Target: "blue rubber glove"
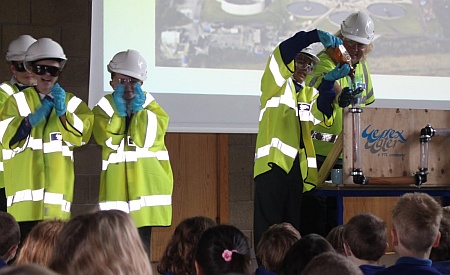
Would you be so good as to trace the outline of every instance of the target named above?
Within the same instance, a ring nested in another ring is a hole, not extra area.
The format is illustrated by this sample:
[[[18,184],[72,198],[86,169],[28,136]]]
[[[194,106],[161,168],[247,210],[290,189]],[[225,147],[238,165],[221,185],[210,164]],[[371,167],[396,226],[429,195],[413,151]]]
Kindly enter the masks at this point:
[[[54,106],[54,104],[51,98],[47,96],[41,101],[41,106],[38,107],[35,111],[35,112],[28,115],[28,120],[31,126],[33,127],[35,126],[42,121],[49,115],[51,111]]]
[[[349,88],[350,87],[345,87],[340,94],[338,99],[338,103],[340,107],[344,108],[348,106],[353,103],[355,98],[360,96],[364,89],[360,87],[354,90],[354,91]]]
[[[350,71],[350,66],[347,64],[338,64],[333,70],[327,73],[324,77],[325,80],[331,81],[335,81],[344,77],[348,75]]]
[[[135,86],[135,95],[130,104],[132,111],[132,113],[135,113],[143,109],[143,105],[145,102],[146,97],[143,91],[142,91],[140,83],[138,81]]]
[[[343,43],[341,39],[327,32],[321,30],[317,30],[320,41],[323,45],[326,48],[330,47],[330,46],[334,48],[338,47]]]
[[[64,89],[60,87],[60,86],[57,82],[51,89],[51,94],[52,94],[55,107],[56,115],[59,117],[65,114],[66,112],[66,106],[65,101],[66,97],[66,93]]]
[[[124,117],[128,116],[127,115],[127,105],[125,99],[123,98],[124,92],[124,85],[122,84],[118,84],[113,94],[114,103],[115,103],[119,116]]]

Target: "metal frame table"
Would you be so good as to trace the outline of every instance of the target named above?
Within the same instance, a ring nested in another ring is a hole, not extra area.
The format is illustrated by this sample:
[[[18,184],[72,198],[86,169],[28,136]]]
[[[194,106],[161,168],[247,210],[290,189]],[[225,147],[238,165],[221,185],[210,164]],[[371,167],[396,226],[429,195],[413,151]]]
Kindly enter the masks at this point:
[[[313,190],[307,193],[308,195],[321,196],[336,197],[337,205],[337,220],[338,224],[343,224],[343,201],[344,197],[398,197],[406,193],[420,192],[429,194],[430,196],[437,197],[442,197],[442,202],[443,206],[450,205],[450,186],[430,186],[422,185],[421,187],[413,186],[396,186],[386,185],[382,186],[378,185],[360,185],[342,184],[338,185],[334,184],[326,184],[316,188]]]

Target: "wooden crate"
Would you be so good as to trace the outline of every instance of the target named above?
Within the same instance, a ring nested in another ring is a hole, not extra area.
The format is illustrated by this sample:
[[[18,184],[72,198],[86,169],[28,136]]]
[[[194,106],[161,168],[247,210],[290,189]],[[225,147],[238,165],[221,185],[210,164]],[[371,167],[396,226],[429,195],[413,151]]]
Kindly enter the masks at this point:
[[[361,114],[360,135],[361,141],[360,145],[363,171],[367,177],[403,177],[414,176],[420,165],[420,130],[430,124],[434,129],[443,128],[450,129],[450,110],[395,109],[391,108],[364,108]],[[450,137],[435,136],[429,141],[428,166],[429,173],[426,185],[450,185]],[[349,175],[353,168],[353,160],[352,119],[353,114],[344,110],[343,150],[344,184],[353,184],[353,177]]]
[[[450,128],[450,110],[383,109],[377,108],[365,108],[361,115],[361,128],[360,126],[362,168],[365,176],[369,177],[410,177],[414,175],[420,166],[420,130],[430,124],[434,128]],[[426,182],[422,186],[433,186],[437,187],[450,186],[450,137],[436,136],[429,141],[428,164],[429,173]],[[394,197],[346,197],[344,201],[344,209],[343,213],[344,223],[348,221],[351,217],[359,213],[368,212],[375,214],[385,221],[388,229],[389,252],[394,252],[390,232],[392,228],[391,219],[391,211],[398,198]],[[356,186],[350,173],[353,169],[352,114],[344,110],[343,151],[344,186]],[[385,184],[386,191],[394,187]],[[372,187],[370,186],[360,186],[362,190]],[[372,139],[368,138],[370,132]],[[416,188],[419,193],[421,188]]]

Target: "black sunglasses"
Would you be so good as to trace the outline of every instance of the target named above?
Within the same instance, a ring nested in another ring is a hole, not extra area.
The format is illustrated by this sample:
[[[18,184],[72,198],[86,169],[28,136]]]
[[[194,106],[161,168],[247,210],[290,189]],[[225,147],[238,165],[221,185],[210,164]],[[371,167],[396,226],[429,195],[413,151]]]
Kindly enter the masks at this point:
[[[16,71],[21,72],[25,72],[26,70],[24,64],[21,62],[12,62],[12,64],[14,67]]]
[[[44,75],[47,71],[51,76],[56,77],[60,75],[61,71],[59,67],[43,65],[38,65],[34,64],[32,67],[33,74],[34,73],[38,75]]]

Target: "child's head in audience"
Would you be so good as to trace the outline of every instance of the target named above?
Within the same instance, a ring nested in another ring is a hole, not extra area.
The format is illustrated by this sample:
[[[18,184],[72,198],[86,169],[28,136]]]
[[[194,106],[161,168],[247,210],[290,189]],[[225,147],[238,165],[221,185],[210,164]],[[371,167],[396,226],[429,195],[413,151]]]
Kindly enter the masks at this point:
[[[256,256],[260,261],[262,266],[265,270],[277,273],[281,267],[284,257],[286,253],[293,244],[301,238],[300,233],[289,223],[281,223],[273,225],[266,230],[263,234],[261,239],[256,249]]]
[[[204,231],[199,240],[195,254],[195,262],[197,273],[199,275],[212,275],[232,273],[248,274],[248,275],[252,274],[251,267],[251,257],[250,250],[247,239],[243,233],[237,228],[231,225],[222,224],[211,227]]]
[[[393,245],[398,255],[403,256],[407,256],[419,258],[428,258],[432,247],[438,245],[440,236],[439,229],[440,222],[442,218],[442,208],[437,201],[427,194],[423,193],[407,193],[400,197],[392,211],[392,228],[391,232]]]
[[[20,240],[20,229],[18,224],[12,215],[8,213],[0,211],[0,259],[5,263],[7,263],[15,257],[18,247]]]
[[[60,232],[64,226],[65,222],[60,220],[47,220],[39,223],[34,227],[26,237],[15,262],[18,265],[33,263],[48,266],[57,237]]]
[[[79,215],[67,222],[58,236],[53,252],[50,264],[50,268],[59,273],[67,275],[84,274],[101,274],[105,275],[128,274],[153,274],[148,257],[144,249],[136,227],[131,218],[128,214],[119,210],[110,210],[108,211],[101,211]]]
[[[346,257],[342,255],[335,252],[326,252],[317,256],[310,261],[305,268],[301,274],[302,275],[363,275],[362,271]],[[296,274],[300,274],[298,273],[293,273],[290,275]]]
[[[322,253],[327,252],[331,252],[336,253],[334,249],[330,243],[323,237],[317,234],[312,233],[304,236],[295,243],[291,247],[286,254],[281,268],[279,274],[286,275],[299,274],[312,259],[316,256]]]
[[[24,264],[16,265],[0,269],[0,275],[60,275],[45,266],[44,266],[37,264],[31,263],[29,264]]]
[[[175,275],[185,275],[196,274],[194,262],[194,254],[196,246],[201,235],[206,229],[215,225],[215,223],[211,218],[200,216],[188,218],[180,222],[176,228],[171,238],[157,267],[158,272],[162,274],[169,272]]]
[[[362,213],[354,216],[345,224],[343,232],[344,249],[347,256],[357,265],[364,264],[376,264],[385,253],[387,248],[387,235],[385,222],[380,218],[370,213]]]
[[[443,216],[440,225],[439,231],[441,235],[439,244],[437,247],[433,247],[429,258],[434,262],[445,261],[450,261],[450,206],[443,207]]]
[[[344,247],[343,238],[344,225],[339,225],[335,227],[327,234],[326,239],[333,247],[337,253],[344,255],[345,255]]]

